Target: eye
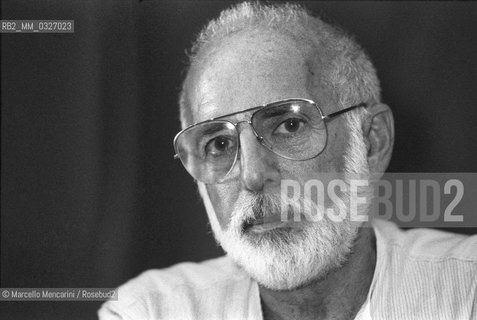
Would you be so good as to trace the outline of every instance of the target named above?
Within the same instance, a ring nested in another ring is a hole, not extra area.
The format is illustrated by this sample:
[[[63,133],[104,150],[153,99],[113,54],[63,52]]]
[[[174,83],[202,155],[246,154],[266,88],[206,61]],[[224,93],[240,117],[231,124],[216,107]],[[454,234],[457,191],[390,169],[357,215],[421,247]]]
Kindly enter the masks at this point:
[[[235,142],[231,139],[229,137],[223,136],[219,136],[212,139],[210,140],[205,147],[205,151],[206,155],[219,156],[223,155],[228,154],[235,151]]]
[[[289,118],[279,124],[279,126],[275,129],[274,133],[285,134],[293,133],[297,132],[301,129],[302,129],[305,124],[305,123],[302,119],[296,118]]]

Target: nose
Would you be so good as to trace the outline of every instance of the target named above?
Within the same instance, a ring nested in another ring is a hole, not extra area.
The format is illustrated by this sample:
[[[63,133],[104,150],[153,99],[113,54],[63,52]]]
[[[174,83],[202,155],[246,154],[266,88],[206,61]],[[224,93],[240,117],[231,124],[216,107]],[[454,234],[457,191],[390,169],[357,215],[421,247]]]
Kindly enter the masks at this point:
[[[265,188],[274,187],[280,184],[280,173],[277,164],[275,155],[264,147],[257,138],[250,127],[244,127],[240,134],[240,176],[241,182],[244,188],[252,192],[262,192]]]

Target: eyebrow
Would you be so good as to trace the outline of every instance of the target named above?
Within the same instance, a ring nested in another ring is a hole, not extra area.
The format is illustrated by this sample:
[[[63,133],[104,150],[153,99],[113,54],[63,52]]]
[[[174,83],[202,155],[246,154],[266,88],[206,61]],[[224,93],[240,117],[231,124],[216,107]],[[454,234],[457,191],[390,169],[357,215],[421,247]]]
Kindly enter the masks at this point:
[[[212,123],[212,124],[201,130],[200,131],[201,134],[204,135],[210,135],[215,133],[226,129],[221,122],[221,124],[216,123]]]
[[[291,111],[289,109],[267,108],[263,110],[264,114],[268,116],[280,116],[289,112]]]

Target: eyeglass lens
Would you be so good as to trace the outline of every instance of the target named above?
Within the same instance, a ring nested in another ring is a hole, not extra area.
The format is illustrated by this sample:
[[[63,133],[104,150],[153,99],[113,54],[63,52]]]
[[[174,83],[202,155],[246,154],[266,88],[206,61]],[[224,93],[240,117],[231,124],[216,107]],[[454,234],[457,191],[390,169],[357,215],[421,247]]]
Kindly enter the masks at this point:
[[[305,101],[297,100],[273,104],[258,110],[252,115],[252,125],[257,135],[263,138],[263,145],[277,155],[292,160],[305,160],[317,156],[325,147],[327,138],[326,127],[320,111],[315,105]],[[176,150],[185,167],[194,178],[205,183],[218,183],[227,176],[233,167],[239,150],[239,134],[234,124],[225,120],[214,120],[201,123],[186,130],[180,134],[176,141]]]

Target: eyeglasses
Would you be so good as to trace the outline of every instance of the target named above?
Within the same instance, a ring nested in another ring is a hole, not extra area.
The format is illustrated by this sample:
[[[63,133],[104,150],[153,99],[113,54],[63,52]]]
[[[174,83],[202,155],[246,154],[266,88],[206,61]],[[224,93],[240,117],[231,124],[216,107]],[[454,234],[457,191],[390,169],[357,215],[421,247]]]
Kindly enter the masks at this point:
[[[306,99],[287,99],[225,115],[191,125],[179,132],[174,139],[175,159],[180,159],[183,165],[193,178],[208,184],[223,183],[231,174],[239,155],[240,143],[238,125],[243,122],[250,124],[253,132],[257,139],[264,147],[280,157],[291,160],[302,161],[311,159],[319,155],[325,148],[327,144],[327,131],[326,122],[332,118],[360,107],[367,107],[364,102],[325,116],[322,111],[314,101]],[[248,112],[253,112],[249,120],[233,122],[224,118]]]

